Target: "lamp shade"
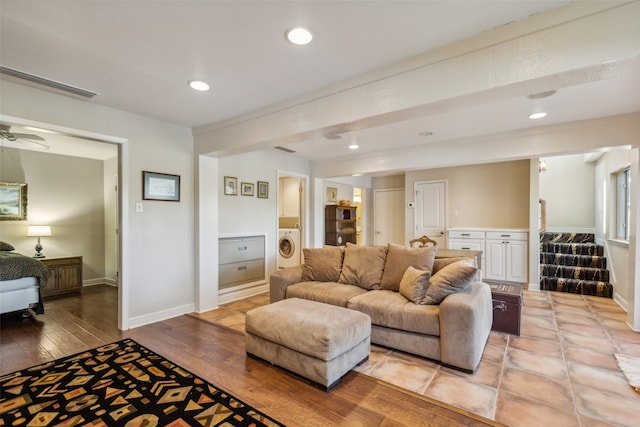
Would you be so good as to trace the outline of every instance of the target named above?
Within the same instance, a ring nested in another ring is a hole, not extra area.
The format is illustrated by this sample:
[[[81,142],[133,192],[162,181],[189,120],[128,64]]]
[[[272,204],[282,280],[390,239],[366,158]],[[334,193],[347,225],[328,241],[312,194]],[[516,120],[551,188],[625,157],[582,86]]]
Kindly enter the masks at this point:
[[[39,237],[46,236],[51,236],[51,227],[49,226],[28,226],[28,232],[27,236]]]

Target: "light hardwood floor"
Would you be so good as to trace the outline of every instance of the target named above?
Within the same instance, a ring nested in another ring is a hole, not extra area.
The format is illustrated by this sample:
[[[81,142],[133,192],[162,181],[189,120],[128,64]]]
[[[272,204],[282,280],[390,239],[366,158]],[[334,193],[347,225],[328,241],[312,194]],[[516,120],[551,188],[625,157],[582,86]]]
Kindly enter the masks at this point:
[[[117,330],[117,291],[107,286],[84,287],[82,296],[70,296],[47,300],[45,304],[45,314],[32,318],[23,318],[18,315],[2,316],[0,327],[0,375],[66,356],[127,337],[134,340],[200,376],[288,426],[327,426],[331,425],[354,426],[476,426],[499,424],[456,409],[353,371],[349,373],[329,393],[318,389],[279,369],[245,355],[243,335],[202,321],[190,316],[182,316],[127,331]]]

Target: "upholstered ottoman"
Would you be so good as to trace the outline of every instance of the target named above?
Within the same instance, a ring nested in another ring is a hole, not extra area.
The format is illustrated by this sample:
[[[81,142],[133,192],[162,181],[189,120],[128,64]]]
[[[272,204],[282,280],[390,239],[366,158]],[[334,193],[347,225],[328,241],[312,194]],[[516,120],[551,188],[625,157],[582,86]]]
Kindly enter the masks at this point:
[[[318,384],[327,390],[337,383],[344,374],[368,358],[370,350],[370,341],[371,323],[368,315],[350,309],[302,299],[290,298],[246,312],[246,353],[293,372]]]

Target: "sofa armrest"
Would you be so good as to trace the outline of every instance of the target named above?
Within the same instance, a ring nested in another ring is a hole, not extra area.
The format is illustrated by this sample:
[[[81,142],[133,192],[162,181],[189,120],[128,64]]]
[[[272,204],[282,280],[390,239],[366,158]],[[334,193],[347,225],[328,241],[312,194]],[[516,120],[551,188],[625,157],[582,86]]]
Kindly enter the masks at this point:
[[[277,301],[285,299],[286,295],[286,288],[291,285],[302,281],[303,265],[298,266],[280,269],[270,275],[270,302],[273,303]]]
[[[463,369],[472,372],[477,368],[483,353],[492,325],[493,319],[491,289],[488,284],[481,282],[475,282],[464,291],[447,296],[441,303],[439,316],[440,326],[441,361],[442,363]]]

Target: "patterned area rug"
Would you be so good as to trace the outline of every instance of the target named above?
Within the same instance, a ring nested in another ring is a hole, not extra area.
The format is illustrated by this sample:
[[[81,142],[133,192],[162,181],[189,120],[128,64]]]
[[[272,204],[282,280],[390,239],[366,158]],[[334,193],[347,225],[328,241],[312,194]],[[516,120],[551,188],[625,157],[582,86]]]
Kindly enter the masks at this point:
[[[222,390],[130,339],[126,339],[111,344],[0,377],[0,425],[66,426],[87,425],[94,427],[114,425],[132,427],[175,426],[278,426],[282,425]]]
[[[615,353],[614,355],[616,359],[618,365],[621,371],[622,371],[631,387],[637,392],[640,393],[640,358],[632,356]]]

